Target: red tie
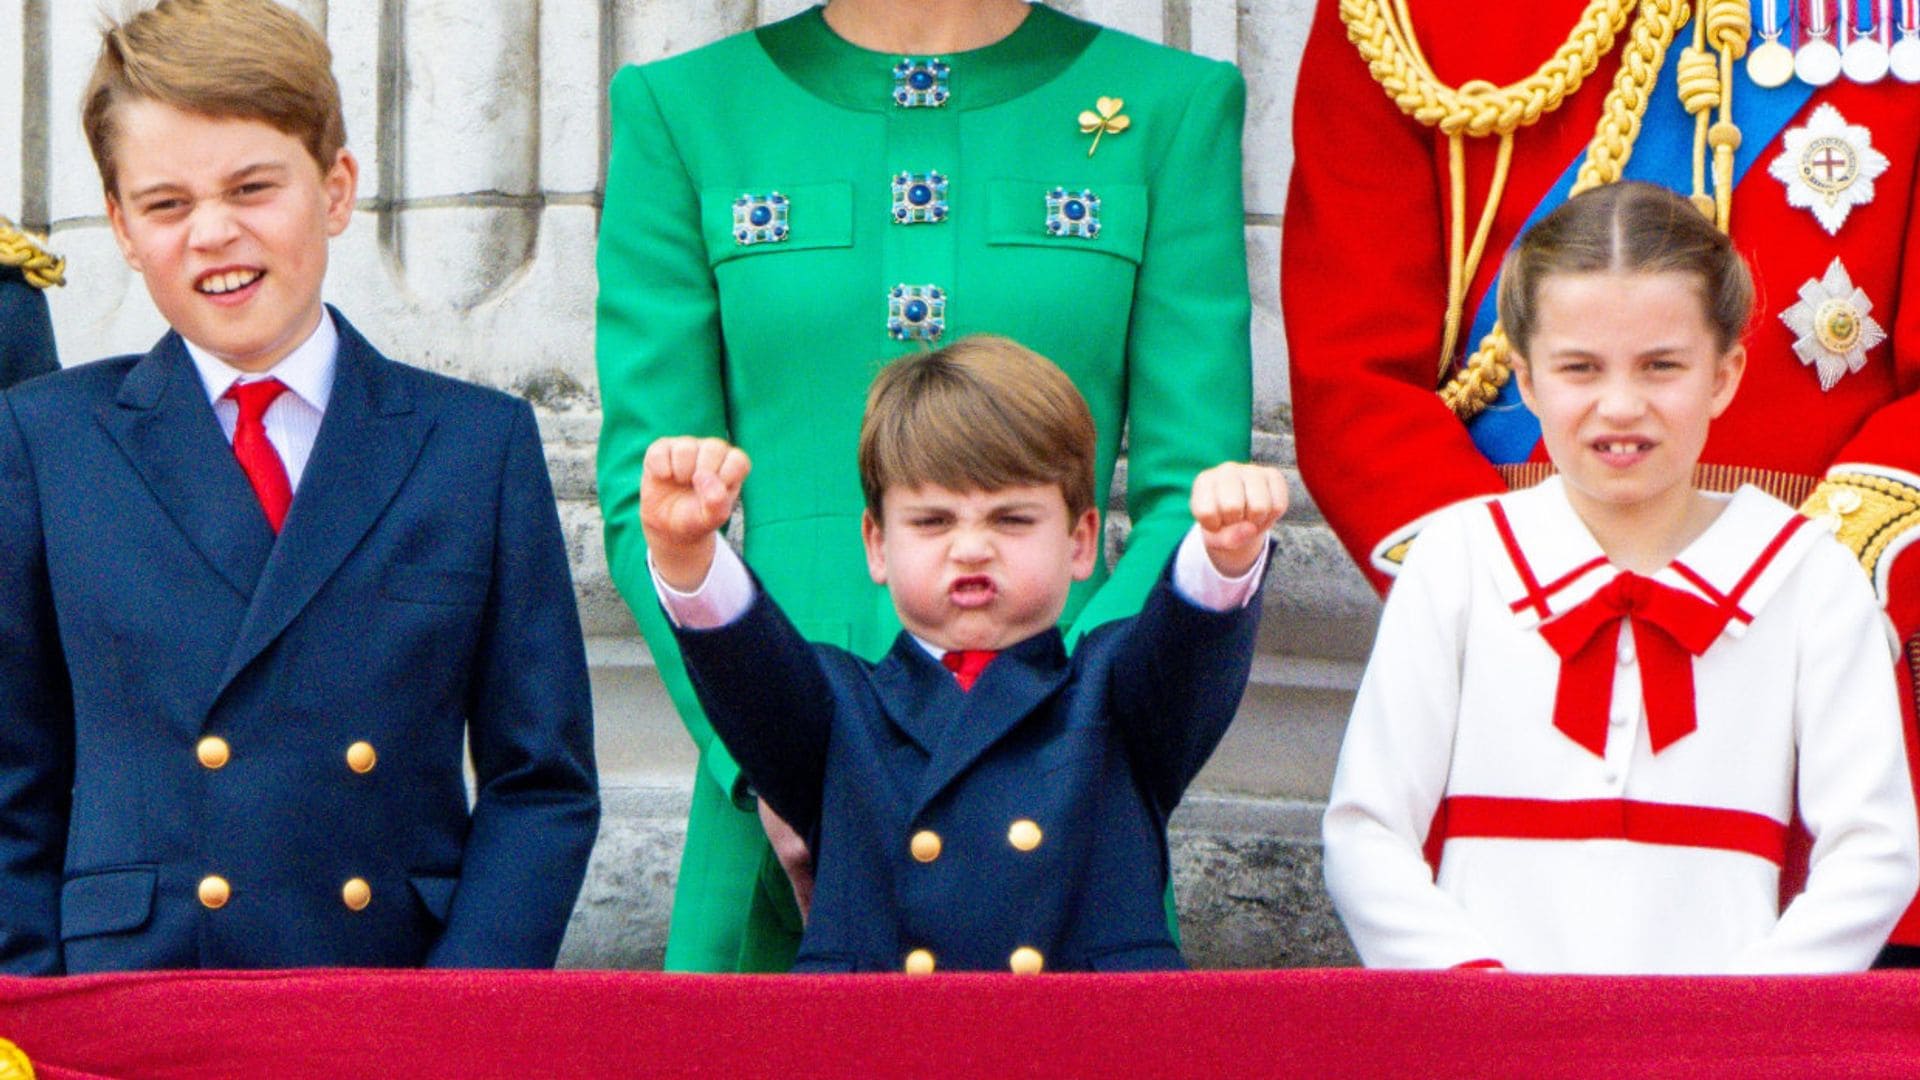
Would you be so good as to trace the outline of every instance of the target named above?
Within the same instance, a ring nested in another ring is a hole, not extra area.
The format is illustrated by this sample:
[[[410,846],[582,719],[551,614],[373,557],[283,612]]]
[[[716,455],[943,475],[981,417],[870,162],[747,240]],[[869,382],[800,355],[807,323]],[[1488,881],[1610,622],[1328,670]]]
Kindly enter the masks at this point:
[[[982,672],[998,653],[994,650],[950,650],[941,657],[942,663],[955,677],[963,691],[970,691]]]
[[[233,439],[233,451],[276,535],[280,530],[292,499],[291,485],[284,463],[267,436],[263,422],[264,414],[273,401],[289,388],[275,378],[253,382],[233,384],[225,396],[236,402],[239,412]]]
[[[1540,627],[1540,632],[1562,660],[1554,710],[1555,727],[1597,756],[1604,756],[1616,658],[1616,633],[1607,633],[1629,616],[1640,672],[1652,751],[1658,752],[1696,729],[1692,661],[1715,641],[1731,617],[1731,610],[1715,606],[1694,596],[1625,571],[1588,600]]]

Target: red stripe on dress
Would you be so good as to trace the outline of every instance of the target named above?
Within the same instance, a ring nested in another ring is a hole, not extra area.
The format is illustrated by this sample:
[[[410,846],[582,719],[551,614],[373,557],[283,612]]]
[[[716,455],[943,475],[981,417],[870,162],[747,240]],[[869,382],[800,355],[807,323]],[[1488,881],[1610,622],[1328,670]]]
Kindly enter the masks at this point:
[[[1775,535],[1728,594],[1722,596],[1698,573],[1677,560],[1672,563],[1673,569],[1717,604],[1743,623],[1751,624],[1753,616],[1740,606],[1741,600],[1789,540],[1810,519],[1795,513]]]
[[[1543,620],[1551,614],[1545,596],[1520,547],[1502,506],[1496,499],[1486,503],[1494,524],[1512,564],[1519,575],[1527,594],[1523,600],[1514,602],[1511,606],[1517,613],[1522,607],[1533,606]]]
[[[1616,799],[1580,800],[1554,800],[1476,796],[1450,796],[1443,801],[1447,841],[1464,838],[1495,838],[1567,841],[1609,839],[1660,845],[1716,849],[1753,855],[1783,866],[1788,826],[1762,814],[1738,810]]]

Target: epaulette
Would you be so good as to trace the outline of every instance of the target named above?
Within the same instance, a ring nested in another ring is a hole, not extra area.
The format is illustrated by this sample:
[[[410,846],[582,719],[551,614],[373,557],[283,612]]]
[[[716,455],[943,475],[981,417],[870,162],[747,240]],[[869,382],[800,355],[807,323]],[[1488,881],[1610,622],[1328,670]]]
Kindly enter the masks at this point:
[[[0,267],[11,267],[20,269],[29,285],[43,289],[64,284],[65,259],[48,252],[40,242],[5,218],[0,216]]]

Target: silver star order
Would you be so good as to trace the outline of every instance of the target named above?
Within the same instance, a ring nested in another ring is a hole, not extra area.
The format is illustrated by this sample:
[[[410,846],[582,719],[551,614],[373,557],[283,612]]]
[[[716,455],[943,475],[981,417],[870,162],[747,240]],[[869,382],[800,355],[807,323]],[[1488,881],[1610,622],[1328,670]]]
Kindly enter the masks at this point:
[[[1815,366],[1823,392],[1831,389],[1845,373],[1859,371],[1866,362],[1865,352],[1886,340],[1885,332],[1869,315],[1873,304],[1863,291],[1854,285],[1840,258],[1835,258],[1822,278],[1810,279],[1799,288],[1799,301],[1782,312],[1780,318],[1797,336],[1792,348],[1804,364]]]
[[[1804,126],[1786,131],[1782,137],[1784,151],[1770,163],[1767,172],[1786,186],[1789,206],[1811,210],[1822,227],[1831,235],[1835,235],[1854,207],[1869,204],[1875,196],[1874,181],[1890,166],[1887,157],[1871,146],[1871,132],[1863,125],[1849,124],[1831,104],[1822,103]]]

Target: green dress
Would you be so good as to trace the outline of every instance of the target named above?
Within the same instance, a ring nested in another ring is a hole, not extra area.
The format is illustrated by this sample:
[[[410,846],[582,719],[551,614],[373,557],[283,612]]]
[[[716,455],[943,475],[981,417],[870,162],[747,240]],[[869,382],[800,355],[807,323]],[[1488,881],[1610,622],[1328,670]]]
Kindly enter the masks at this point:
[[[804,633],[877,659],[900,629],[885,591],[869,581],[860,544],[856,437],[869,380],[890,358],[977,331],[1010,336],[1060,364],[1086,395],[1098,428],[1097,490],[1107,491],[1129,422],[1127,504],[1133,523],[1125,557],[1074,588],[1065,613],[1074,634],[1135,612],[1189,522],[1187,491],[1197,470],[1249,454],[1251,371],[1240,161],[1244,84],[1235,68],[1092,25],[1039,5],[1000,43],[934,59],[864,51],[833,34],[819,8],[671,59],[621,70],[612,84],[612,144],[598,258],[597,356],[604,417],[597,470],[611,576],[635,615],[701,756],[665,958],[669,970],[784,970],[801,926],[736,765],[700,712],[650,584],[636,502],[644,450],[663,434],[719,435],[744,447],[755,463],[743,494],[746,560]],[[1083,134],[1080,117],[1104,98],[1122,98],[1125,130]]]

